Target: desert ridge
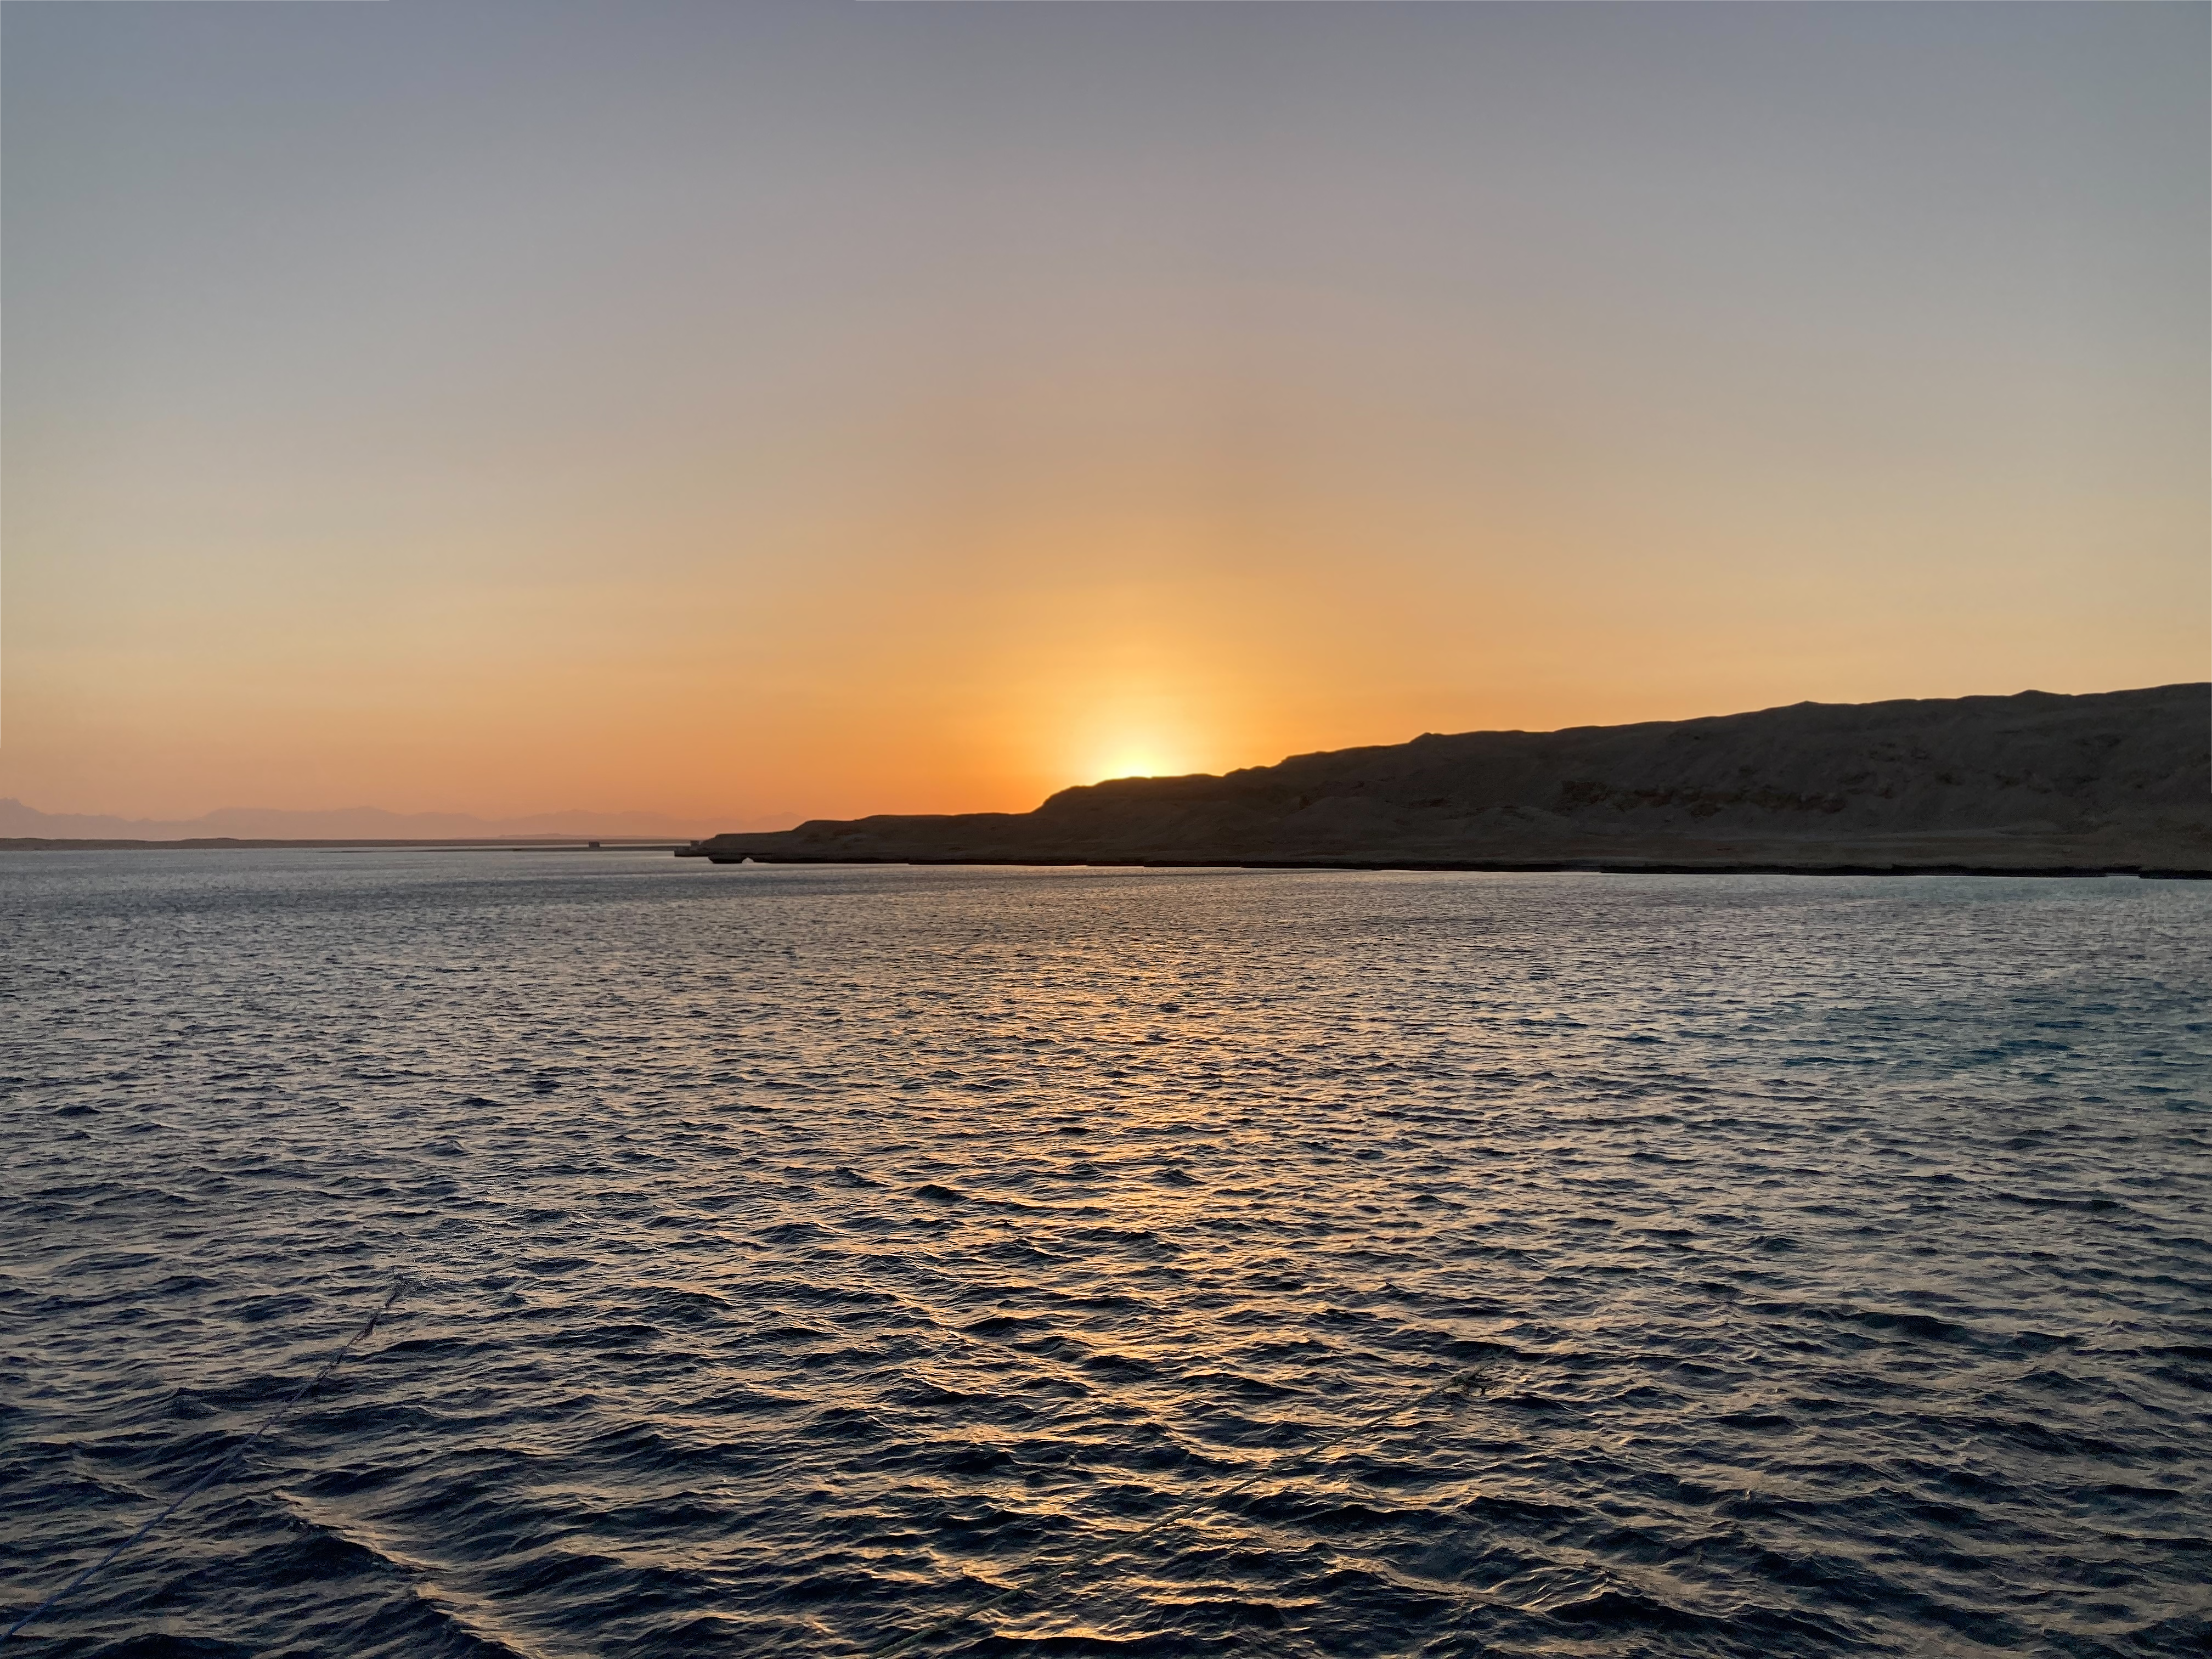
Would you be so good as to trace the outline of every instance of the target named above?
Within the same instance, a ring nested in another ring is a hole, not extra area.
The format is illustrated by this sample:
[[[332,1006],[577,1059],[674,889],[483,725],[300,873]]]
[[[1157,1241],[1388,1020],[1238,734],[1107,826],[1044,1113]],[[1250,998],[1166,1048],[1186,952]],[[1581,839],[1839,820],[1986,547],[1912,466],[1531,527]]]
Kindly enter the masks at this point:
[[[1119,779],[1060,791],[1030,812],[894,816],[806,822],[788,831],[717,835],[678,853],[720,862],[881,862],[1916,872],[2212,873],[2212,685],[2200,683],[2075,696],[2041,693],[1786,707],[1676,722],[1422,736],[1402,744],[1310,754],[1224,775]]]

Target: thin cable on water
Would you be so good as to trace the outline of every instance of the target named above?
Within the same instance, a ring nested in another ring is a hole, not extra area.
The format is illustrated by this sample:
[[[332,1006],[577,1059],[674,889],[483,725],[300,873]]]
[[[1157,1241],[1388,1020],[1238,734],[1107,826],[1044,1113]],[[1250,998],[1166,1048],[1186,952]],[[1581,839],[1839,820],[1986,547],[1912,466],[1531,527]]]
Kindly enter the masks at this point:
[[[143,1526],[0,1634],[0,1641],[12,1638],[68,1597],[152,1532],[198,1492],[214,1482],[239,1461],[335,1369],[362,1340],[368,1337],[394,1304],[407,1281],[404,1279],[395,1284],[381,1305],[371,1313],[365,1323],[307,1380],[255,1430],[252,1435],[214,1465]]]
[[[865,1659],[888,1659],[1025,1593],[1038,1591],[1055,1580],[1091,1565],[1115,1547],[1133,1545],[1202,1505],[1222,1504],[1271,1476],[1273,1468],[1262,1468],[1223,1492],[1194,1495],[1133,1530],[1110,1532],[1090,1549],[1045,1571],[1024,1583],[1014,1585],[927,1626],[865,1650]],[[1442,1398],[1456,1398],[1462,1402],[1484,1390],[1481,1385],[1485,1365],[1461,1370],[1443,1383],[1342,1428],[1322,1443],[1322,1450]]]

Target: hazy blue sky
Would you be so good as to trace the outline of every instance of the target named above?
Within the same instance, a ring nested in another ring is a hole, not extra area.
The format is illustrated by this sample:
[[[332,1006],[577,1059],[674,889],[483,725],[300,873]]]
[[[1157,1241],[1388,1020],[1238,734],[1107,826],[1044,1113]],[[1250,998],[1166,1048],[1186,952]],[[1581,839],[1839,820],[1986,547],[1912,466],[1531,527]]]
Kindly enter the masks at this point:
[[[526,811],[587,805],[727,814],[1028,805],[1050,787],[1113,771],[1215,769],[1430,731],[1674,717],[1800,700],[2121,687],[2208,673],[2208,17],[2203,4],[1452,4],[408,3],[352,4],[20,4],[5,7],[6,726],[0,789],[52,810],[178,813],[234,804]]]

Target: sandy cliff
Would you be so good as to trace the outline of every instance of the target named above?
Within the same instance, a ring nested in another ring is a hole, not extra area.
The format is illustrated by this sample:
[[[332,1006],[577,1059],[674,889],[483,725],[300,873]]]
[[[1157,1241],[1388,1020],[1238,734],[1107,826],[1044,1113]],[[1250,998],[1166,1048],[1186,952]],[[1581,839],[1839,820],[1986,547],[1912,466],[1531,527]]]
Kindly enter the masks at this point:
[[[1427,735],[1401,744],[1316,753],[1218,776],[1122,780],[1062,791],[1030,812],[809,821],[787,832],[717,836],[689,852],[720,861],[1100,862],[1454,866],[1543,865],[2018,869],[2068,867],[2212,871],[2212,685],[2190,684],[2082,696],[2044,694],[1791,707],[1697,720],[1558,731]]]

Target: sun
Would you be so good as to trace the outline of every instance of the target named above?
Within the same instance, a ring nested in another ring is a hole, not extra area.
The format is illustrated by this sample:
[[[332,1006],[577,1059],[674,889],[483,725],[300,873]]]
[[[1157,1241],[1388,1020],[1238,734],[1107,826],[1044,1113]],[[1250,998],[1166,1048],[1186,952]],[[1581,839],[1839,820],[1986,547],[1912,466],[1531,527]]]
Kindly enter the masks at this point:
[[[1175,769],[1164,759],[1160,748],[1152,745],[1130,745],[1110,750],[1102,757],[1096,768],[1097,781],[1126,778],[1170,775]]]
[[[1121,779],[1183,776],[1200,770],[1212,747],[1204,725],[1189,705],[1191,700],[1158,689],[1121,690],[1096,693],[1084,699],[1060,733],[1067,769],[1063,775],[1086,784]]]
[[[1079,763],[1071,769],[1082,781],[1091,782],[1129,778],[1179,776],[1198,769],[1194,763],[1198,747],[1182,734],[1150,722],[1135,724],[1110,725],[1079,747]]]

